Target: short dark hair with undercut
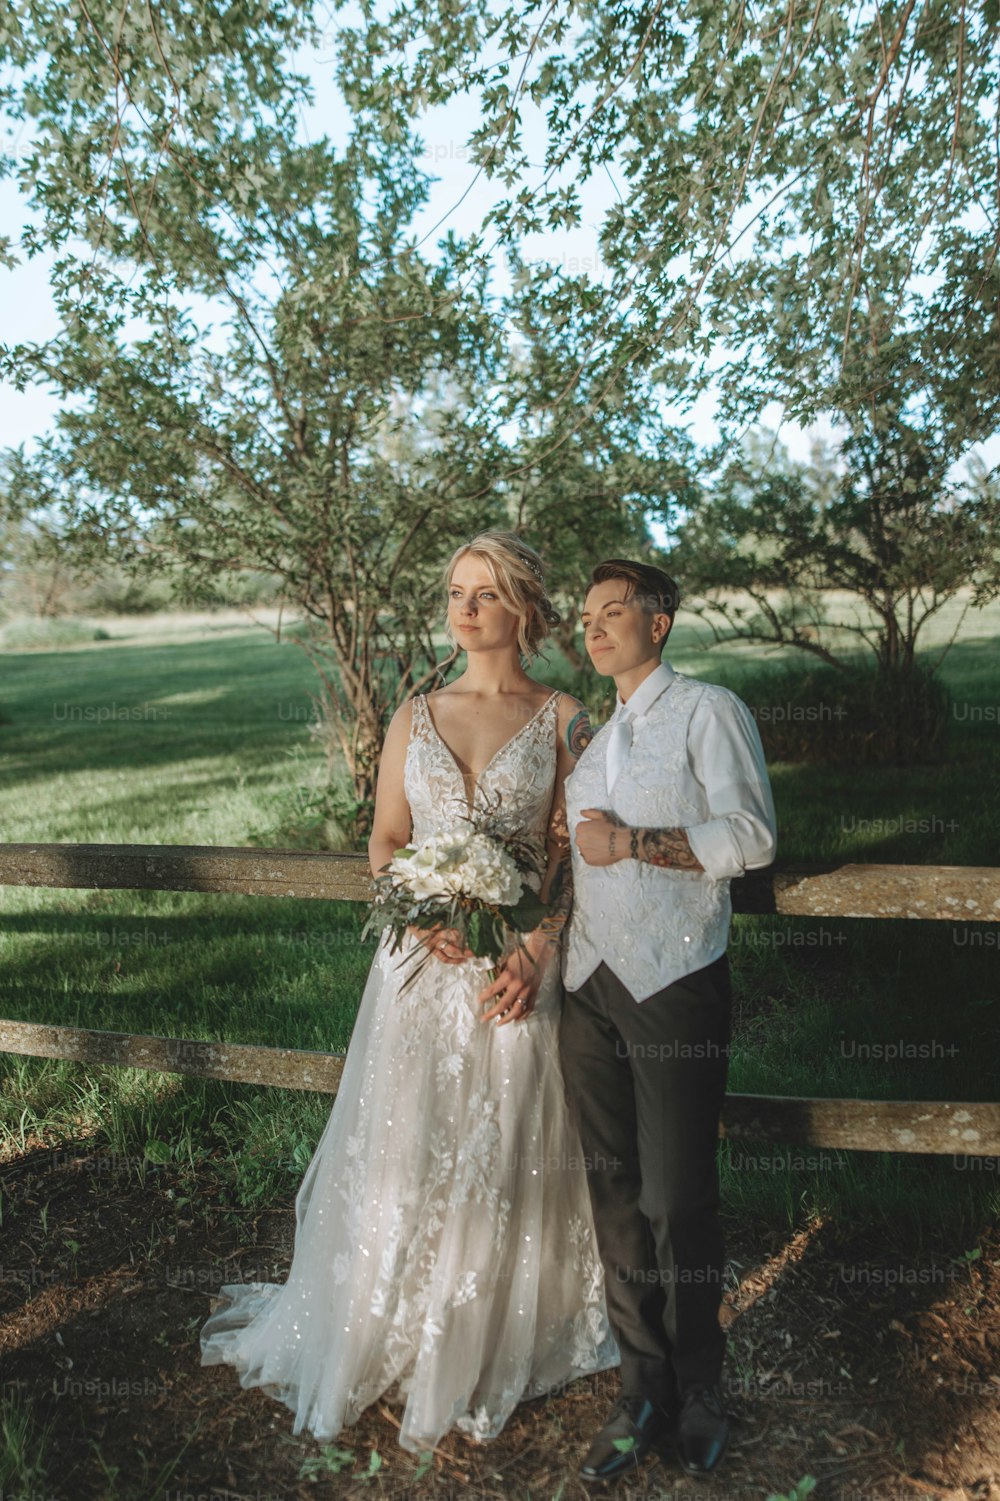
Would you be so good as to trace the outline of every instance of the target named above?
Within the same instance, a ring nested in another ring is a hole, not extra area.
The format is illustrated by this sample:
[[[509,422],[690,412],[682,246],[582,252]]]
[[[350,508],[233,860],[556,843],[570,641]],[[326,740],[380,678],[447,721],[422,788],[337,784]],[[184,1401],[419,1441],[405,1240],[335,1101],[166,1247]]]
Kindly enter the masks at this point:
[[[646,614],[666,613],[670,615],[672,625],[680,600],[680,591],[675,581],[662,570],[652,565],[623,559],[609,559],[597,564],[592,570],[590,582],[591,586],[619,578],[632,586],[627,598],[636,597],[640,606]]]

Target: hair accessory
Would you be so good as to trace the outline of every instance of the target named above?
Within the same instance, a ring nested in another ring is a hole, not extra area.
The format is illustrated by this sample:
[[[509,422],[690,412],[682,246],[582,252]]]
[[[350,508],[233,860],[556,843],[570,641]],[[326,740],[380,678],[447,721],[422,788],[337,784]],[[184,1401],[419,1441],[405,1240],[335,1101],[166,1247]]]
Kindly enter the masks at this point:
[[[544,583],[543,573],[537,564],[531,559],[528,556],[518,553],[519,558],[534,574],[538,579],[540,583]]]

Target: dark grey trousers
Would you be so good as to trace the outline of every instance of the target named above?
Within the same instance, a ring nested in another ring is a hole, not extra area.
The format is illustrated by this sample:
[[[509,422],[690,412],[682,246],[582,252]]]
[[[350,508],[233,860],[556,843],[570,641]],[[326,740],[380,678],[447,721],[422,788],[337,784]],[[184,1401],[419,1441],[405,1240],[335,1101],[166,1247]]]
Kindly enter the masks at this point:
[[[717,1168],[718,1120],[726,1086],[731,1019],[731,989],[726,955],[639,1003],[603,962],[579,990],[566,992],[560,1031],[560,1050],[569,1103],[579,1128],[605,1281],[609,1317],[621,1351],[622,1390],[667,1400],[697,1384],[719,1384],[726,1341],[718,1321],[724,1261]]]

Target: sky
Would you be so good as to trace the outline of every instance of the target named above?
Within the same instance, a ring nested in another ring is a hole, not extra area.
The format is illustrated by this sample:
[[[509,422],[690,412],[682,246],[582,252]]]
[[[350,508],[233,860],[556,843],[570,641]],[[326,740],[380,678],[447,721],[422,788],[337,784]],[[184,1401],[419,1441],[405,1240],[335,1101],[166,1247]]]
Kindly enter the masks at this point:
[[[435,259],[437,240],[450,230],[463,237],[478,229],[495,198],[507,196],[511,190],[481,174],[470,160],[466,142],[480,120],[475,103],[466,96],[427,111],[418,125],[427,171],[434,176],[428,203],[414,216],[413,229],[424,242],[420,248],[427,259]],[[605,275],[598,242],[599,226],[607,209],[620,197],[627,198],[629,182],[616,166],[581,186],[582,223],[574,228],[527,237],[523,242],[523,254],[563,266],[568,273],[584,272],[598,280]],[[3,342],[39,341],[56,334],[58,326],[47,281],[55,257],[44,253],[12,270],[0,268],[0,299]],[[300,135],[307,142],[326,135],[335,147],[345,141],[350,117],[334,80],[336,18],[330,18],[319,46],[301,50],[292,58],[294,68],[311,79],[315,102],[300,109]],[[0,449],[25,442],[27,449],[52,426],[59,400],[41,387],[20,392],[0,381]],[[807,458],[813,439],[832,435],[825,422],[805,431],[783,419],[779,407],[771,405],[760,412],[760,425],[777,429],[793,457]],[[31,213],[14,180],[0,180],[0,230],[16,239]],[[695,441],[708,444],[718,436],[712,418],[714,399],[707,393],[684,418]],[[537,181],[544,175],[543,160],[546,126],[544,114],[524,98],[525,140],[538,141]],[[1000,462],[1000,436],[980,451],[989,463]],[[495,258],[494,286],[501,291],[507,284],[500,253]],[[188,303],[197,310],[199,299],[189,296]],[[16,125],[13,138],[29,127]]]

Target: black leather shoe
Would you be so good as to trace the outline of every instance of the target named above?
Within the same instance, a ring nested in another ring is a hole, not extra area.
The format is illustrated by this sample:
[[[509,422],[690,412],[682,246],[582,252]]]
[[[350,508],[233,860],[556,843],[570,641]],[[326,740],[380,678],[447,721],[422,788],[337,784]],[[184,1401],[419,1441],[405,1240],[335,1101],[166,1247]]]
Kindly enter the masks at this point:
[[[610,1417],[594,1439],[581,1465],[580,1476],[587,1483],[611,1481],[620,1475],[636,1468],[640,1459],[652,1448],[668,1436],[672,1425],[671,1413],[658,1404],[641,1395],[622,1394]]]
[[[711,1386],[700,1386],[685,1391],[677,1423],[676,1437],[678,1458],[683,1469],[691,1475],[708,1475],[714,1470],[726,1450],[730,1435],[730,1426],[717,1389]]]

